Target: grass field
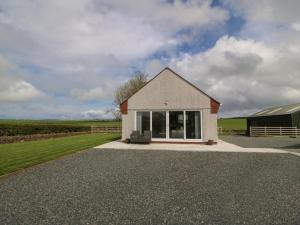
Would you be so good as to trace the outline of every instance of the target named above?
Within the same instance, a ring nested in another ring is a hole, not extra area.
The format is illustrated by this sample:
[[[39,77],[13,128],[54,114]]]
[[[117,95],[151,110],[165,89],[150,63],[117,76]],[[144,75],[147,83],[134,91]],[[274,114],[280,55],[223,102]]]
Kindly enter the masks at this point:
[[[80,135],[68,137],[59,138],[44,140],[10,144],[4,144],[0,145],[0,175],[12,172],[44,162],[55,158],[99,145],[108,142],[118,139],[121,136],[118,134],[88,134],[86,135]]]
[[[222,119],[219,119],[218,122],[218,127],[222,127],[223,130],[246,130],[247,126],[247,123],[245,118],[226,118]]]
[[[3,125],[64,125],[85,126],[93,126],[91,125],[98,126],[120,126],[122,122],[116,121],[108,121],[86,120],[1,120],[0,118],[0,126]],[[225,129],[238,129],[245,130],[246,128],[246,119],[242,118],[233,119],[231,118],[224,118],[218,120],[218,126],[224,127],[222,128]]]
[[[0,126],[3,125],[65,125],[84,126],[119,126],[121,123],[118,121],[109,121],[89,120],[12,120],[0,119]]]
[[[89,134],[85,135],[80,135],[68,137],[58,138],[20,143],[8,144],[4,144],[0,145],[0,175],[1,175],[34,165],[43,162],[68,154],[72,153],[98,145],[114,140],[121,136],[118,134]],[[120,122],[110,121],[78,121],[46,120],[0,120],[0,128],[2,124],[17,125],[63,125],[86,126],[96,125],[111,126],[120,125]],[[218,126],[225,130],[231,131],[234,130],[246,130],[246,119],[240,118],[235,119],[218,119]]]

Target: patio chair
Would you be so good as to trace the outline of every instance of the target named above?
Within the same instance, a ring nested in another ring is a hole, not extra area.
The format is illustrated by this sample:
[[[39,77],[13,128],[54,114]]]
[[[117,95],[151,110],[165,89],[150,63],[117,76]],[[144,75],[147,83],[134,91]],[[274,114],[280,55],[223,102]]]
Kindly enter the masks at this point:
[[[133,131],[130,136],[130,143],[142,143],[149,144],[151,141],[151,132],[149,131],[144,131],[144,134],[142,134],[138,131]]]

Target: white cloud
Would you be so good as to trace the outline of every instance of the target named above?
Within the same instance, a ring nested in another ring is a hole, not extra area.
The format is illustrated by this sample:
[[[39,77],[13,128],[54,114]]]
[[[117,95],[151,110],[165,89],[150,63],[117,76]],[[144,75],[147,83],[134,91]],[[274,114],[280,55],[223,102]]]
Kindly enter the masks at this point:
[[[300,31],[300,22],[296,23],[294,23],[291,25],[292,29],[297,30],[295,31]]]
[[[299,101],[299,94],[300,84],[299,75],[300,67],[299,62],[300,54],[291,53],[287,48],[279,49],[268,46],[264,43],[247,39],[247,40],[224,36],[220,38],[214,47],[205,52],[192,55],[186,54],[172,60],[170,64],[174,69],[187,76],[187,78],[196,83],[198,86],[217,98],[223,103],[223,111],[242,111],[246,109],[250,110],[255,108],[273,105],[293,103]]]
[[[126,0],[122,1],[111,0],[55,0],[51,1],[35,0],[11,0],[7,1],[0,1],[0,45],[1,53],[23,69],[21,76],[16,80],[25,82],[10,86],[10,90],[18,89],[24,99],[19,97],[18,101],[22,101],[37,95],[37,90],[43,90],[48,96],[52,96],[61,105],[73,104],[76,100],[79,108],[85,106],[92,100],[100,101],[112,100],[114,88],[126,80],[137,70],[143,70],[143,65],[147,64],[147,59],[155,53],[164,51],[168,54],[175,51],[178,45],[188,41],[193,41],[192,37],[188,39],[181,35],[181,30],[192,30],[198,32],[190,32],[199,35],[207,30],[224,23],[228,18],[228,12],[218,7],[211,7],[211,0],[165,1],[156,0],[150,1],[145,0],[139,1]],[[40,104],[42,105],[50,102],[49,98]],[[35,106],[44,113],[44,109]],[[60,103],[61,97],[66,102]],[[26,111],[31,115],[33,111]],[[5,107],[1,106],[0,111]]]
[[[165,63],[158,59],[152,59],[154,60],[149,60],[146,65],[145,68],[146,74],[151,76],[155,76],[157,74],[165,67],[166,63]]]
[[[99,109],[97,110],[92,109],[82,112],[82,115],[84,119],[109,119],[113,118],[112,114],[106,110]]]
[[[99,101],[111,97],[109,92],[105,91],[104,89],[100,87],[98,87],[88,90],[86,90],[78,88],[75,88],[71,90],[71,96],[80,100],[85,101],[97,100]]]
[[[21,113],[26,111],[28,115],[48,112],[50,108],[44,105],[51,103],[52,115],[69,115],[73,118],[85,116],[80,112],[90,112],[90,101],[96,101],[105,104],[112,99],[114,89],[138,69],[155,75],[167,63],[176,70],[222,101],[224,110],[244,113],[258,107],[299,101],[300,42],[299,21],[300,1],[262,0],[246,1],[221,0],[232,10],[234,15],[242,16],[246,21],[238,38],[222,37],[211,49],[193,54],[181,54],[168,61],[168,56],[178,54],[178,46],[187,42],[196,42],[205,31],[219,28],[229,17],[227,10],[219,7],[211,7],[212,0],[165,1],[157,0],[150,1],[114,0],[109,1],[101,0],[55,0],[51,1],[33,0],[0,1],[0,44],[1,54],[8,60],[0,62],[0,115],[16,112]],[[24,101],[30,101],[44,95],[41,90],[54,99],[48,98],[44,101],[25,104]],[[89,114],[102,113],[96,109]],[[19,104],[10,105],[11,101]]]
[[[35,48],[31,50],[47,51],[47,57],[69,57],[104,55],[112,55],[118,59],[124,61],[139,59],[145,57],[161,48],[166,48],[170,45],[178,44],[181,40],[176,40],[175,34],[184,28],[197,28],[210,27],[221,23],[228,19],[228,14],[224,9],[210,7],[211,1],[207,0],[197,1],[188,1],[185,3],[178,1],[170,2],[157,0],[151,1],[103,1],[81,0],[59,1],[61,0],[47,1],[43,1],[37,0],[20,2],[16,0],[5,1],[0,3],[1,12],[0,17],[3,26],[13,36],[20,33],[25,40],[31,40]],[[39,60],[40,53],[34,52],[31,56]],[[6,40],[6,44],[9,44],[9,40]]]
[[[41,96],[42,95],[40,91],[39,91],[33,86],[29,83],[25,81],[10,81],[12,82],[5,87],[2,86],[0,92],[0,102],[17,102],[28,101],[36,98]]]
[[[17,70],[17,66],[9,62],[7,59],[0,55],[0,102],[16,102],[29,101],[43,96],[44,94],[28,82],[21,79],[16,75],[12,75],[9,73],[13,73]]]
[[[222,0],[223,3],[227,4],[233,8],[237,14],[245,16],[247,20],[250,20],[254,22],[278,23],[287,23],[294,22],[299,20],[300,2],[297,0],[284,0],[286,1],[278,0],[238,0],[240,1],[232,0]]]

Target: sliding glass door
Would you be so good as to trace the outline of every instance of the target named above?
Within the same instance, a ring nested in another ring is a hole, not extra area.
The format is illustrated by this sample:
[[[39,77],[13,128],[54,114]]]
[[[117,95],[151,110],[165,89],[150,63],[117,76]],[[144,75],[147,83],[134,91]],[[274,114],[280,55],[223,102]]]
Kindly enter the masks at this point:
[[[184,112],[182,111],[170,111],[169,114],[169,137],[173,139],[183,139],[184,137]]]
[[[200,111],[186,111],[185,117],[186,125],[186,139],[201,139],[201,118]]]
[[[152,138],[166,138],[166,111],[153,111],[152,114]]]
[[[148,111],[141,111],[136,113],[136,130],[140,132],[142,135],[144,132],[145,131],[150,131],[150,112]]]
[[[201,111],[190,111],[136,111],[136,129],[142,134],[147,130],[151,131],[153,139],[161,140],[188,141],[202,141],[202,118]]]

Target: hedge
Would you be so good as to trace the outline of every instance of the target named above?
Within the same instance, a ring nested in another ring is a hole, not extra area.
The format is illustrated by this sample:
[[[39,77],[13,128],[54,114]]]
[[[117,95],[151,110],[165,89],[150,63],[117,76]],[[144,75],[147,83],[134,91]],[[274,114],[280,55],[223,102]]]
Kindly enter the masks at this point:
[[[59,125],[42,125],[36,124],[38,125],[0,125],[0,136],[10,136],[23,135],[44,134],[58,133],[79,132],[85,132],[90,131],[91,128],[88,126]]]

